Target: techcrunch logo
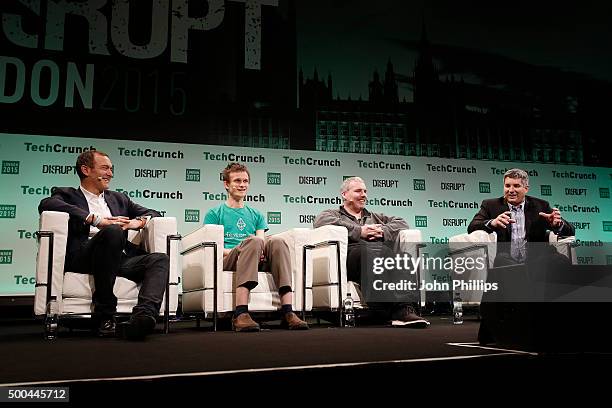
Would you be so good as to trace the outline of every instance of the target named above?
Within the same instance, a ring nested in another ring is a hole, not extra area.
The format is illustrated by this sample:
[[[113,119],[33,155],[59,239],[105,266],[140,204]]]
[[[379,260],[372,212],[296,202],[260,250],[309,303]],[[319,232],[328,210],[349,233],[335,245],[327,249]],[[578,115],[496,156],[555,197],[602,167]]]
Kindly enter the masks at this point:
[[[200,211],[197,209],[185,209],[184,220],[186,222],[199,222],[200,220]]]
[[[282,217],[281,212],[267,212],[267,223],[270,224],[281,224],[281,221]]]
[[[292,196],[285,194],[283,197],[285,203],[298,204],[317,204],[338,205],[342,204],[342,200],[338,197],[315,197],[310,195],[308,196]]]
[[[21,229],[17,230],[19,237],[19,239],[37,239],[36,232],[31,232],[24,229]]]
[[[467,167],[448,165],[440,164],[434,165],[435,164],[426,163],[428,171],[433,172],[461,173],[477,174],[477,169],[473,166],[471,167]]]
[[[430,199],[428,201],[429,207],[434,208],[446,208],[473,209],[477,209],[481,206],[476,202],[460,202],[452,200],[435,201]]]
[[[398,188],[398,180],[380,179],[373,179],[372,182],[372,187],[381,188]]]
[[[205,160],[214,161],[236,162],[245,163],[265,163],[265,157],[261,155],[255,156],[245,155],[241,155],[233,153],[219,153],[217,154],[205,151],[203,154]]]
[[[555,204],[554,207],[558,208],[560,212],[564,212],[587,213],[600,213],[600,210],[598,206],[580,206],[575,204],[573,205],[565,205]]]
[[[154,150],[149,148],[145,149],[138,148],[136,149],[131,149],[120,147],[118,147],[119,155],[126,157],[142,157],[153,158],[176,159],[183,159],[184,155],[182,151],[168,151]]]
[[[465,191],[465,183],[442,182],[441,182],[440,185],[441,190],[460,191]]]
[[[13,250],[11,249],[0,249],[0,264],[12,264],[13,254]]]
[[[503,175],[509,170],[511,169],[507,168],[499,168],[491,167],[492,174],[497,175]],[[535,177],[539,176],[538,172],[534,169],[530,170],[525,170],[530,177]]]
[[[22,194],[27,195],[49,195],[51,194],[51,190],[48,186],[36,187],[32,187],[28,185],[24,185],[20,186],[22,190]]]
[[[134,169],[134,177],[137,178],[154,178],[156,179],[161,178],[165,179],[167,174],[168,169]]]
[[[578,173],[573,171],[569,172],[567,171],[563,172],[559,172],[554,170],[552,170],[552,174],[554,178],[567,178],[571,179],[590,180],[596,180],[598,176],[594,173]]]
[[[267,174],[267,184],[270,185],[281,185],[281,173],[269,172]]]
[[[586,196],[587,194],[587,189],[583,188],[565,188],[565,195],[568,196],[578,196],[582,195]]]
[[[208,192],[202,192],[204,200],[211,201],[225,201],[228,197],[226,193],[218,193],[216,194]],[[246,195],[244,201],[247,202],[265,202],[265,196],[260,194],[258,195]]]
[[[15,218],[16,216],[16,205],[0,204],[0,218]]]
[[[41,174],[62,174],[64,175],[69,174],[77,174],[75,165],[67,165],[47,164],[42,165]]]
[[[332,160],[324,159],[317,159],[310,157],[297,157],[283,156],[284,164],[308,166],[329,167],[341,167],[341,162],[337,159]]]
[[[183,200],[183,193],[180,191],[172,192],[158,191],[146,189],[144,190],[128,190],[117,188],[116,191],[122,193],[131,198],[162,199]]]
[[[200,181],[200,169],[186,169],[185,174],[185,181],[198,182]]]
[[[32,285],[36,284],[36,278],[34,277],[28,277],[21,275],[12,275],[15,280],[15,284],[18,285]]]
[[[60,153],[68,153],[72,154],[79,153],[92,150],[95,152],[96,148],[92,146],[87,147],[77,146],[63,145],[58,143],[53,145],[49,144],[36,144],[29,142],[25,142],[26,151],[31,152]]]
[[[591,240],[584,240],[576,239],[575,243],[577,246],[590,247],[602,247],[604,243],[600,240],[593,241]]]
[[[19,174],[20,161],[7,161],[3,160],[2,163],[2,167],[1,174]]]
[[[370,198],[366,201],[368,205],[379,206],[384,206],[407,207],[412,207],[413,203],[412,201],[408,199],[404,200],[400,200],[384,198]]]
[[[408,163],[391,163],[383,161],[370,161],[358,160],[358,166],[361,168],[377,169],[396,170],[411,170],[411,165]]]

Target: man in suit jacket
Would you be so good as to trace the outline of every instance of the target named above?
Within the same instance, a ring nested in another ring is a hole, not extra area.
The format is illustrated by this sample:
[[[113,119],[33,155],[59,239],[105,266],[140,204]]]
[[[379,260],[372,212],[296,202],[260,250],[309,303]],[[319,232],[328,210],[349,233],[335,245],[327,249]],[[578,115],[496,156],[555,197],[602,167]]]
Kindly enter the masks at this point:
[[[484,200],[479,211],[468,226],[468,233],[478,230],[483,230],[489,233],[497,232],[497,241],[510,243],[510,251],[502,249],[496,260],[496,265],[501,265],[520,262],[524,261],[526,256],[526,242],[547,242],[546,230],[550,230],[558,235],[569,236],[574,235],[575,231],[573,226],[562,218],[560,211],[556,208],[551,208],[547,201],[526,195],[529,190],[529,180],[528,175],[523,169],[510,169],[504,175],[504,197]]]
[[[529,261],[537,271],[546,268],[561,269],[569,262],[553,249],[532,248],[528,255],[526,242],[547,242],[546,231],[550,230],[559,235],[569,236],[574,234],[574,227],[562,218],[559,209],[550,207],[547,201],[526,195],[529,189],[528,173],[520,169],[510,169],[504,175],[504,197],[484,200],[479,211],[468,226],[468,233],[478,230],[483,230],[489,233],[496,232],[498,245],[494,266],[508,266]],[[513,303],[505,303],[486,301],[486,293],[480,306],[481,321],[478,338],[481,345],[501,341],[497,334],[505,321],[517,321],[516,314],[523,306]]]
[[[102,337],[114,336],[116,327],[114,315],[118,301],[113,292],[116,276],[121,276],[142,284],[139,292],[138,303],[133,309],[131,317],[125,328],[125,334],[128,339],[142,339],[153,331],[165,289],[169,266],[168,255],[160,253],[146,253],[127,241],[127,230],[143,228],[150,217],[161,216],[158,212],[141,206],[133,202],[124,194],[108,190],[113,174],[113,166],[107,154],[100,151],[87,151],[79,155],[76,164],[76,169],[80,179],[80,186],[76,188],[69,187],[53,188],[51,197],[42,200],[39,206],[39,212],[48,211],[60,211],[70,214],[65,262],[65,270],[93,275],[95,288],[93,295],[94,310],[92,321],[97,334]],[[96,234],[89,239],[91,233]]]

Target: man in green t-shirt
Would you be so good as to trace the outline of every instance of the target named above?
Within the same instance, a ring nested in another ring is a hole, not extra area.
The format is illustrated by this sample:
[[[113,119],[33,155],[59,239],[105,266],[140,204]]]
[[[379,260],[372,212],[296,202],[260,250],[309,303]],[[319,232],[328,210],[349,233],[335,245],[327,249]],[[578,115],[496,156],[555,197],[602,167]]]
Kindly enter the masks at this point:
[[[223,171],[223,181],[228,197],[225,202],[208,211],[204,219],[204,224],[224,225],[223,269],[236,271],[236,309],[231,320],[235,331],[260,331],[260,326],[251,317],[248,312],[249,292],[259,284],[257,280],[259,265],[268,265],[278,287],[281,302],[282,326],[288,329],[308,329],[307,323],[300,319],[292,310],[293,293],[292,292],[291,261],[288,245],[281,239],[273,236],[265,237],[268,226],[262,214],[257,210],[248,206],[244,202],[250,183],[250,174],[246,166],[236,163],[230,163]]]

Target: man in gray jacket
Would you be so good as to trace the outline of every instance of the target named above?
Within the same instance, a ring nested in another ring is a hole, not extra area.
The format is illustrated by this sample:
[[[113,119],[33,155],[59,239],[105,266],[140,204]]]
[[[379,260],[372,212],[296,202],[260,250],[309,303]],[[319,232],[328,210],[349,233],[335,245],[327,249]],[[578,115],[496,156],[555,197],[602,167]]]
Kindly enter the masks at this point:
[[[356,282],[361,282],[362,250],[371,248],[379,252],[382,242],[394,242],[394,248],[398,248],[399,231],[409,228],[405,220],[401,218],[368,211],[365,207],[367,200],[367,191],[364,181],[359,177],[346,178],[340,189],[344,204],[337,209],[329,209],[324,211],[316,217],[314,224],[315,228],[325,225],[337,225],[346,227],[348,231],[347,279]],[[387,306],[392,326],[401,327],[427,327],[429,322],[416,314],[415,310],[411,305],[403,303],[393,303]]]

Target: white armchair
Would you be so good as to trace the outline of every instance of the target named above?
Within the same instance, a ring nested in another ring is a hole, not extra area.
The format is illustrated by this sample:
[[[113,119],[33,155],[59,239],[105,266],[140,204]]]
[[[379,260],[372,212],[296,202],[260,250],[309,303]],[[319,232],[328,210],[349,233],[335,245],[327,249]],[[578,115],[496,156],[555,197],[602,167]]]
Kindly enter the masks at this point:
[[[359,282],[347,281],[346,263],[348,244],[348,233],[346,228],[341,226],[325,226],[312,230],[318,241],[337,241],[339,245],[338,255],[335,248],[322,246],[314,251],[312,256],[313,280],[313,310],[336,310],[341,312],[341,301],[345,294],[350,293],[356,309],[368,308],[363,297]],[[415,257],[419,256],[420,250],[423,246],[421,231],[416,229],[408,229],[400,231],[399,236],[401,250],[410,254]],[[338,258],[340,267],[338,279],[337,263]],[[341,290],[336,286],[339,279],[341,283]],[[420,280],[420,269],[417,273],[417,279]],[[423,299],[422,292],[419,299]]]
[[[182,309],[184,313],[213,319],[213,330],[217,329],[217,319],[219,314],[231,312],[235,309],[235,272],[223,270],[223,244],[224,230],[222,225],[205,225],[195,231],[182,237],[182,261],[183,281]],[[316,254],[324,247],[316,244],[331,237],[322,231],[303,228],[296,228],[274,235],[283,239],[288,245],[292,262],[292,288],[294,292],[292,308],[296,311],[306,312],[312,309],[314,292],[312,270],[312,260],[318,263]],[[258,285],[251,291],[249,301],[249,310],[253,312],[272,312],[280,309],[280,297],[271,273],[267,272],[258,272]],[[331,287],[337,287],[337,283],[316,285],[317,290],[332,290]],[[346,232],[344,228],[344,239],[346,243]],[[316,248],[309,250],[313,244]],[[346,255],[346,245],[344,250]]]
[[[36,267],[36,280],[34,310],[36,316],[46,315],[49,310],[61,320],[71,317],[90,317],[93,311],[92,296],[94,286],[93,275],[64,271],[64,261],[66,250],[69,215],[65,212],[45,211],[41,214],[38,235],[38,249]],[[178,240],[176,219],[172,217],[154,217],[149,220],[144,229],[138,232],[129,230],[129,239],[134,243],[139,243],[148,252],[159,252],[168,254],[170,258],[169,278],[161,312],[165,315],[165,329],[167,333],[169,316],[176,313],[178,302]],[[117,300],[117,313],[131,313],[132,309],[137,303],[139,284],[122,277],[117,277],[113,290]]]

